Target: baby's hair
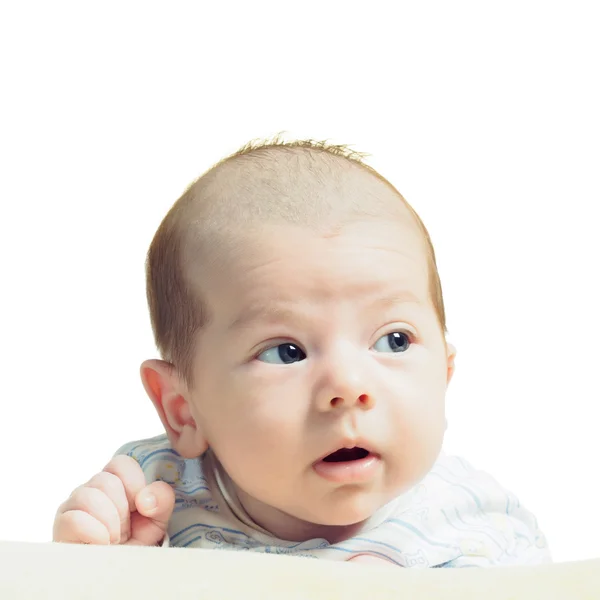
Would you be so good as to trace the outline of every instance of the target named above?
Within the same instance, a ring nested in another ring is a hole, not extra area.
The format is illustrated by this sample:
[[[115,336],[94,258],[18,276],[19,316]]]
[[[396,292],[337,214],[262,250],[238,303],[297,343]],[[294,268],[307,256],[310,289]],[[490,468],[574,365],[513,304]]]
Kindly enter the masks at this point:
[[[235,152],[218,163],[219,164],[237,156],[255,153],[273,148],[301,148],[313,150],[319,150],[328,154],[344,158],[363,164],[363,159],[369,155],[369,154],[351,149],[349,145],[339,144],[334,144],[327,141],[322,141],[311,139],[289,140],[285,140],[280,132],[270,139],[258,139],[250,141]]]
[[[344,165],[367,171],[392,190],[412,216],[425,242],[429,272],[430,294],[442,331],[446,332],[445,310],[434,250],[428,233],[420,218],[392,184],[363,161],[368,154],[355,151],[348,146],[309,139],[286,141],[279,134],[270,139],[251,141],[213,166],[189,186],[168,212],[158,229],[148,251],[146,266],[147,296],[152,326],[157,347],[163,359],[170,362],[188,385],[193,386],[193,364],[197,334],[210,317],[200,289],[192,283],[189,273],[190,257],[208,259],[203,251],[202,239],[210,239],[210,247],[219,249],[228,232],[229,222],[241,223],[246,227],[274,220],[308,226],[322,226],[332,212],[320,207],[327,202],[328,193],[314,193],[315,189],[326,190],[339,184]],[[369,196],[357,214],[369,215],[370,206],[378,203],[378,197]],[[297,201],[298,194],[289,193],[290,188],[297,190],[302,187],[312,193],[302,194],[302,202]],[[340,224],[331,221],[333,230]],[[379,204],[372,214],[378,215]],[[354,210],[351,206],[344,215]]]

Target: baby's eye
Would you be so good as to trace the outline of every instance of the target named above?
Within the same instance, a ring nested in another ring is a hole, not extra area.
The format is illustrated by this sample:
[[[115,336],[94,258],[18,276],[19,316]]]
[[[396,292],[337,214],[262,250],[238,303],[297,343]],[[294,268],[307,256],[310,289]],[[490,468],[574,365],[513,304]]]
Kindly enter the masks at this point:
[[[290,364],[304,360],[307,357],[303,350],[296,345],[291,343],[284,343],[268,349],[259,354],[257,358],[259,360],[266,363],[277,364]]]
[[[397,353],[406,351],[409,347],[411,343],[408,334],[401,332],[394,332],[383,336],[377,340],[373,347],[377,352],[392,352]]]

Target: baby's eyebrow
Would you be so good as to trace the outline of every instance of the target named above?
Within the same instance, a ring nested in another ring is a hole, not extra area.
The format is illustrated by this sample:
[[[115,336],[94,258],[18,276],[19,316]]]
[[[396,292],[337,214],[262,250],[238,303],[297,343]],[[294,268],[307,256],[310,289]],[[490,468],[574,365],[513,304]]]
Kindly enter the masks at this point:
[[[370,304],[370,308],[380,310],[407,303],[418,304],[422,302],[420,298],[410,290],[403,290],[403,291],[386,296],[379,297],[373,300]]]
[[[230,331],[247,327],[253,323],[281,323],[287,321],[298,320],[299,316],[298,312],[290,308],[282,306],[264,304],[251,306],[235,318],[228,327]],[[421,302],[417,295],[409,290],[405,290],[390,295],[375,297],[371,296],[367,301],[359,302],[363,308],[373,312],[381,311],[396,306],[409,303],[418,304]]]
[[[248,327],[253,322],[269,323],[286,321],[298,316],[294,311],[288,308],[281,307],[270,305],[260,305],[250,307],[239,315],[231,323],[227,329],[232,330]]]

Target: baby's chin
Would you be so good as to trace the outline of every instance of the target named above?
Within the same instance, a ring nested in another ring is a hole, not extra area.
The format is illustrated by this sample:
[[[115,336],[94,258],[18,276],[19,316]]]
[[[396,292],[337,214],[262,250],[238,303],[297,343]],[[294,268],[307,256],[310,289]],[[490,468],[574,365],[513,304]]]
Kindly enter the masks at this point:
[[[325,506],[321,505],[317,511],[313,510],[292,515],[308,523],[324,527],[345,528],[358,528],[366,521],[372,517],[386,504],[392,499],[363,499],[343,502],[343,500],[333,503],[329,506]]]
[[[298,514],[294,516],[305,524],[299,527],[294,534],[296,541],[304,541],[310,539],[325,539],[331,545],[358,535],[362,529],[366,521],[376,513],[377,509],[365,511],[349,510],[339,511],[335,513],[326,513],[321,510],[318,514],[302,515]]]

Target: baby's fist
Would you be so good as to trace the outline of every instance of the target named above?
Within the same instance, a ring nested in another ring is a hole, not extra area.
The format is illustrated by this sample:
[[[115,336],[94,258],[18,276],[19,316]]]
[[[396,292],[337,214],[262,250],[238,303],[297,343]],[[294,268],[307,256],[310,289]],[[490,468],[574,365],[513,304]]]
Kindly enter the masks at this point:
[[[85,484],[77,488],[71,495],[58,509],[53,528],[53,541],[60,542],[107,545],[112,544],[125,544],[150,546],[159,544],[165,537],[168,522],[174,509],[175,497],[172,488],[166,483],[158,481],[146,486],[144,473],[138,463],[129,456],[120,455],[113,458],[108,465]]]

